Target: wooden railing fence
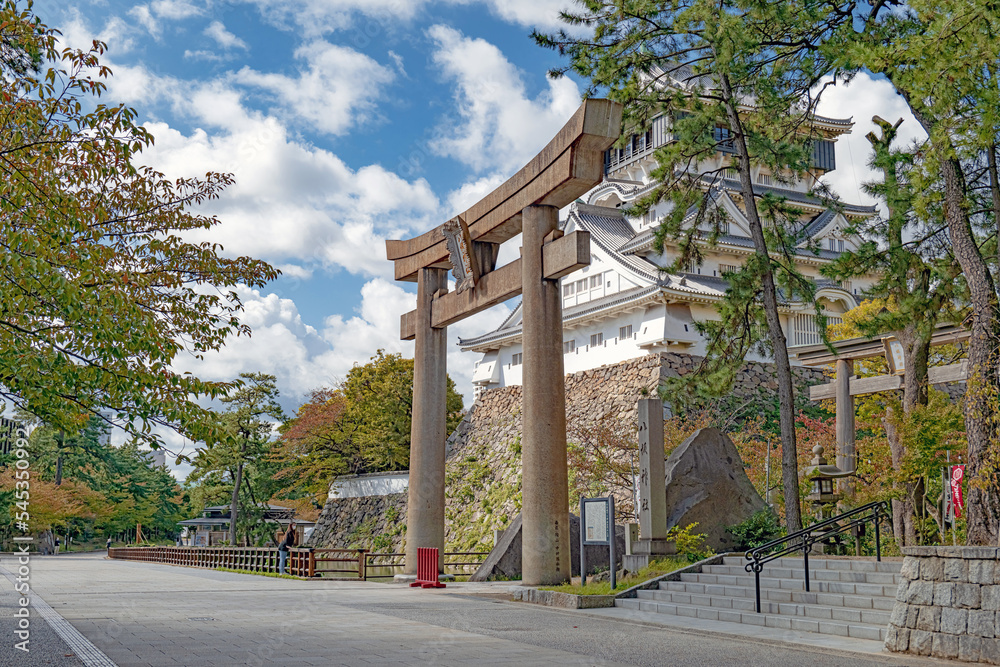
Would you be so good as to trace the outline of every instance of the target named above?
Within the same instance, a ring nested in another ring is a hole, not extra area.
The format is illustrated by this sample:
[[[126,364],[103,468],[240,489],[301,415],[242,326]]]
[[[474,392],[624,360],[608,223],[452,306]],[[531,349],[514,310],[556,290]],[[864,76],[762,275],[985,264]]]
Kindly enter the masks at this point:
[[[108,550],[108,558],[212,569],[223,568],[265,573],[278,573],[279,552],[274,548],[238,547],[187,547],[165,546],[161,547],[117,547]],[[290,549],[286,572],[295,576],[355,580],[363,580],[393,577],[403,566],[404,553],[372,553],[365,549],[338,549],[294,548]],[[455,574],[470,574],[469,568],[480,565],[489,552],[453,552],[445,554],[445,570],[451,568]],[[476,556],[479,560],[468,560]]]

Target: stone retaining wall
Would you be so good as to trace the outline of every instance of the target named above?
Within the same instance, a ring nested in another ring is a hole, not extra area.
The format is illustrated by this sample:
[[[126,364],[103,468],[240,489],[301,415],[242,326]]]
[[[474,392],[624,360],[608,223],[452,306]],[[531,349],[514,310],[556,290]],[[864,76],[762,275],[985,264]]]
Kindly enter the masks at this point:
[[[477,400],[448,440],[446,476],[446,551],[479,551],[492,549],[495,530],[503,530],[521,509],[521,386],[512,386],[485,391]],[[658,353],[566,376],[567,426],[571,442],[579,430],[604,418],[633,426],[637,421],[637,403],[640,398],[653,396],[663,379],[687,374],[697,367],[702,358],[678,353]],[[390,538],[396,550],[401,548],[402,529],[394,523],[377,519],[377,506],[363,499],[347,499],[361,502],[334,509],[330,505],[346,502],[329,499],[310,543],[323,547],[360,546],[346,536],[363,533],[383,542]],[[755,362],[746,364],[737,376],[733,394],[740,399],[773,398],[777,386],[773,365]],[[805,396],[806,386],[823,380],[822,372],[811,369],[793,368],[800,395]],[[388,505],[399,510],[399,521],[405,523],[405,495]]]
[[[407,500],[406,492],[387,495],[328,499],[317,521],[317,525],[304,546],[323,548],[365,548],[384,553],[393,553],[401,551],[404,537]]]
[[[989,547],[945,547],[912,547],[902,549],[905,557],[901,572],[902,576],[886,639],[886,650],[996,665],[1000,665],[1000,549]]]

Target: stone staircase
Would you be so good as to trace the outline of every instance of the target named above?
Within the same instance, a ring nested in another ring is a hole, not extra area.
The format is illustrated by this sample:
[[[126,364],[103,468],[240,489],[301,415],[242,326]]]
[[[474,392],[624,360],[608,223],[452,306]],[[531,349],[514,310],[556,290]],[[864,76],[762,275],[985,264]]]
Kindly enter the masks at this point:
[[[661,581],[658,590],[638,591],[638,599],[616,599],[616,607],[669,615],[884,641],[899,582],[902,562],[838,559],[811,556],[809,560],[810,572],[810,593],[804,590],[803,560],[799,558],[780,558],[766,564],[761,573],[761,613],[755,612],[755,587],[753,574],[744,570],[745,560],[740,557],[725,557],[722,565],[705,565],[701,574],[680,574],[680,581]]]

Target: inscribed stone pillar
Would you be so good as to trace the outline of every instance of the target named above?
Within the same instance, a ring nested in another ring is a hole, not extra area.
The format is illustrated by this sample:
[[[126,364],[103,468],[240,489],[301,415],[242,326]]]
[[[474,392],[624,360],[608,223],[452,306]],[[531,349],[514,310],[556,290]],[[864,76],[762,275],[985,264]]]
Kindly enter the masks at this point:
[[[638,404],[638,415],[639,465],[639,512],[640,540],[658,540],[666,538],[667,526],[667,516],[665,482],[665,462],[663,420],[663,402],[659,399],[639,399]]]
[[[838,359],[836,363],[836,429],[837,451],[836,464],[842,471],[855,470],[855,420],[854,399],[850,392],[850,379],[854,372],[854,359]],[[852,478],[844,478],[841,483],[841,490],[847,495],[853,494],[854,486]]]
[[[439,548],[439,570],[443,564],[445,523],[445,479],[447,366],[446,361],[446,328],[432,328],[431,323],[431,305],[434,294],[440,290],[447,290],[447,269],[421,268],[418,275],[417,316],[415,343],[406,547],[404,574],[417,574],[417,547]]]
[[[525,585],[545,585],[566,582],[570,575],[569,518],[561,302],[558,280],[543,279],[542,248],[544,236],[558,229],[558,209],[550,206],[531,206],[524,209],[522,217],[523,346],[522,441],[522,580]]]

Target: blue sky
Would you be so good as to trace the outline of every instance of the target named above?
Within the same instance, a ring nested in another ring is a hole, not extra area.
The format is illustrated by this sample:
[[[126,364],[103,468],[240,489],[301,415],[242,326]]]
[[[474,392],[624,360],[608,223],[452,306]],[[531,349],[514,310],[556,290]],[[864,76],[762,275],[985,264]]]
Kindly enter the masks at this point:
[[[161,0],[141,4],[108,1],[74,2],[43,0],[34,7],[45,22],[62,30],[67,43],[81,48],[97,37],[109,44],[105,61],[115,71],[105,98],[134,106],[157,140],[142,159],[172,177],[201,175],[208,171],[233,172],[237,183],[207,209],[223,221],[208,237],[223,244],[226,253],[258,256],[281,268],[285,275],[261,291],[241,290],[253,338],[233,339],[224,350],[201,361],[181,360],[178,364],[210,379],[233,379],[243,370],[274,373],[290,413],[316,388],[335,384],[355,362],[364,362],[379,348],[412,356],[412,344],[397,340],[399,315],[413,307],[415,287],[393,282],[391,265],[384,257],[384,240],[421,234],[463,210],[504,181],[546,143],[579,105],[581,86],[569,79],[549,81],[545,71],[562,63],[556,54],[536,47],[528,36],[532,28],[555,29],[564,0]],[[830,180],[849,202],[864,202],[856,183],[866,175],[864,138],[873,112],[895,120],[905,111],[886,83],[861,75],[851,87],[828,91],[822,113],[861,121],[851,137],[837,145],[839,167]],[[502,305],[450,328],[449,371],[470,404],[473,355],[459,353],[454,340],[494,329],[509,312]],[[912,120],[901,128],[904,140],[917,130]],[[517,247],[508,243],[501,258],[515,256]]]

